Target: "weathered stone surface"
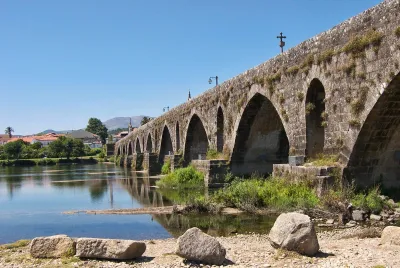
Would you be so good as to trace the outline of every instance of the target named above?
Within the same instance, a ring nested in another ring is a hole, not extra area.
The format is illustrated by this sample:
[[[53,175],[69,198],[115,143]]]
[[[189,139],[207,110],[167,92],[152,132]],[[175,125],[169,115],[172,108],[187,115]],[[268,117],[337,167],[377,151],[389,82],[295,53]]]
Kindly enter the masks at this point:
[[[298,252],[298,253],[311,256],[317,253],[319,249],[319,245],[314,226],[309,216],[294,212],[292,213],[285,213],[280,215],[275,222],[269,234],[270,241],[272,246],[276,248],[281,248],[289,250]]]
[[[370,217],[371,220],[380,221],[382,218],[382,216],[373,214],[371,214]]]
[[[119,260],[127,260],[136,258],[142,256],[146,249],[145,243],[132,240],[107,239],[95,238],[78,238],[76,245],[76,256],[84,258],[114,259]]]
[[[354,210],[352,213],[352,219],[355,221],[364,221],[365,219],[365,215],[366,213],[364,211],[360,210]]]
[[[334,224],[334,221],[336,220],[332,219],[328,219],[326,222],[326,224]]]
[[[225,258],[226,252],[225,248],[214,238],[204,233],[198,228],[191,228],[186,231],[183,235],[178,238],[177,243],[176,254],[186,259],[194,261],[199,261],[205,263],[211,264],[220,265],[224,262]]]
[[[216,148],[230,160],[233,175],[249,174],[255,171],[271,171],[272,164],[288,163],[289,147],[292,155],[308,157],[311,149],[317,144],[322,154],[340,154],[341,161],[347,168],[343,171],[362,185],[372,185],[381,175],[385,178],[382,182],[383,186],[398,187],[400,170],[398,153],[400,129],[399,119],[400,79],[398,64],[400,57],[398,44],[400,39],[394,34],[400,23],[400,6],[397,0],[388,0],[288,50],[283,53],[216,86],[200,95],[174,108],[133,131],[116,143],[115,153],[120,159],[138,152],[157,153],[159,161],[168,154],[184,155],[186,162],[204,157],[208,148]],[[320,111],[313,121],[306,113],[307,96],[316,90],[314,82],[318,82],[321,95],[317,111],[324,109],[324,121],[320,122]],[[375,39],[373,43],[360,46],[358,40],[369,40],[372,35]],[[201,139],[193,138],[200,128],[204,134]],[[200,120],[203,128],[196,127]],[[151,170],[152,164],[145,166]],[[315,140],[316,133],[321,136]]]
[[[75,254],[75,242],[69,237],[65,235],[54,235],[56,236],[42,237],[38,237],[33,239],[30,244],[30,253],[32,257],[39,258],[57,258],[65,256],[71,256]]]
[[[392,226],[388,226],[384,228],[384,229],[381,236],[381,244],[386,244],[399,245],[400,247],[400,227]]]

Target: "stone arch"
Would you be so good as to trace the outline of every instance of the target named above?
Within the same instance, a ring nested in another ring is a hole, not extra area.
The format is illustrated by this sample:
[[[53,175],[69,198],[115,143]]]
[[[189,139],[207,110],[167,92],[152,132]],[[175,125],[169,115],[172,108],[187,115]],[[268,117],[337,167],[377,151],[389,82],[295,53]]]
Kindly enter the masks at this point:
[[[380,184],[385,188],[400,188],[400,72],[392,80],[377,101],[369,113],[359,133],[350,155],[345,172],[346,179],[355,179],[358,186],[368,186]]]
[[[153,152],[152,151],[153,146],[152,145],[152,140],[151,133],[148,133],[146,145],[146,151],[149,153]]]
[[[281,119],[272,102],[266,97],[257,92],[248,102],[242,114],[237,128],[234,146],[231,158],[231,169],[234,174],[249,175],[256,172],[262,175],[272,173],[273,164],[284,163],[288,163],[289,141]]]
[[[117,148],[117,155],[116,156],[122,155],[121,154],[121,148],[119,145]]]
[[[322,115],[325,110],[325,89],[321,81],[315,78],[311,82],[308,88],[306,98],[305,104],[305,108],[306,116],[305,114],[306,124],[306,148],[305,153],[306,157],[315,157],[319,154],[323,153],[324,148],[325,136],[325,129],[323,125],[323,120]]]
[[[162,165],[164,162],[164,158],[165,156],[171,154],[169,153],[173,153],[173,146],[171,137],[170,132],[166,124],[163,129],[161,140],[160,150],[159,155],[159,161]]]
[[[222,152],[223,151],[224,141],[224,115],[221,107],[219,107],[217,113],[217,150],[218,152]]]
[[[141,153],[141,150],[139,137],[136,138],[135,149],[135,153]]]
[[[188,164],[191,160],[199,159],[200,158],[205,160],[209,144],[205,128],[201,120],[197,114],[193,114],[189,123],[186,135],[185,147],[184,158]]]
[[[128,155],[132,155],[133,153],[133,142],[131,141],[129,142],[128,143]]]
[[[176,151],[179,151],[180,149],[180,132],[179,123],[177,120],[176,124],[175,129],[176,147]]]

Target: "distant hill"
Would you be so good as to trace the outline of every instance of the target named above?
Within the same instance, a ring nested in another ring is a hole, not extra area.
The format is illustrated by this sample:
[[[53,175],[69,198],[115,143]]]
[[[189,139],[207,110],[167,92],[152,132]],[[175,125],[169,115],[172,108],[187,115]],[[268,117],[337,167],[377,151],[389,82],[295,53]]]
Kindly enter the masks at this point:
[[[139,115],[141,116],[123,117],[117,117],[104,121],[103,124],[109,129],[107,130],[123,129],[127,129],[130,119],[132,120],[132,126],[135,127],[139,127],[144,116],[145,115]],[[65,130],[57,131],[52,129],[48,129],[44,131],[37,134],[39,135],[43,135],[48,133],[65,134],[71,132],[75,130]],[[85,126],[84,128],[81,129],[85,129]]]
[[[43,131],[37,134],[40,135],[44,135],[49,133],[64,134],[74,131],[72,130],[67,130],[57,131],[52,129],[48,129],[44,131]]]
[[[142,119],[143,119],[144,115],[139,115],[141,116],[123,117],[116,117],[103,122],[108,129],[111,130],[119,128],[127,128],[129,123],[130,119],[132,120],[132,126],[135,127],[139,127]]]

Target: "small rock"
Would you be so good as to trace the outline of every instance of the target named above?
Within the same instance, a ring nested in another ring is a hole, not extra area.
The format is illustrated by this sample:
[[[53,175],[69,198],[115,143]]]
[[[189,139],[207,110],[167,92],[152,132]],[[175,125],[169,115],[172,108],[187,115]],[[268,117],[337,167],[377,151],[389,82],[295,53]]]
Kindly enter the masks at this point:
[[[382,199],[381,200],[385,201],[386,199],[387,201],[388,197],[384,195],[382,195],[378,196]]]
[[[76,246],[76,257],[89,258],[107,259],[122,260],[127,260],[136,258],[142,256],[146,249],[146,244],[142,242],[139,242],[132,240],[106,239],[96,238],[78,238]]]
[[[336,220],[332,219],[328,219],[326,222],[326,224],[334,224],[334,221]]]
[[[225,248],[218,242],[218,240],[204,233],[198,228],[194,227],[195,228],[188,229],[183,235],[178,238],[177,243],[176,254],[181,257],[193,261],[198,261],[210,264],[220,265],[224,262],[225,258],[226,252]]]
[[[358,224],[353,220],[349,221],[348,224],[347,222],[345,226],[348,227],[354,227]]]
[[[396,245],[400,245],[400,227],[392,226],[388,226],[384,228],[384,229],[381,236],[381,244],[387,244]]]
[[[370,217],[371,220],[380,221],[382,218],[382,216],[373,214],[371,214]]]
[[[39,258],[57,258],[65,256],[73,256],[75,253],[75,242],[69,237],[65,235],[54,235],[56,236],[42,237],[38,237],[33,239],[30,244],[30,253],[32,257]]]
[[[365,212],[362,210],[354,210],[352,213],[352,219],[355,221],[364,221],[365,219]]]
[[[284,213],[279,216],[276,220],[269,234],[270,242],[273,247],[277,248],[281,248],[289,250],[298,252],[298,253],[311,256],[317,253],[319,249],[319,245],[314,226],[309,216],[294,212],[292,213]]]

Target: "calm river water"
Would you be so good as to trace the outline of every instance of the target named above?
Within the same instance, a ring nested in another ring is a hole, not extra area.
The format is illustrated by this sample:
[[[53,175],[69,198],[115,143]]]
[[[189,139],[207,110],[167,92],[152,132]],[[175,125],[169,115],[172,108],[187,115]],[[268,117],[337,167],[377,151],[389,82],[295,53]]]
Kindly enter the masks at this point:
[[[63,214],[62,212],[74,210],[134,208],[149,206],[160,206],[171,205],[171,201],[153,187],[156,180],[130,170],[108,164],[98,164],[96,165],[72,165],[21,167],[6,167],[0,168],[0,244],[14,241],[20,239],[28,239],[38,236],[45,236],[57,234],[65,234],[75,237],[95,237],[137,239],[150,239],[174,237],[178,236],[191,227],[196,226],[212,235],[226,235],[250,232],[267,233],[273,224],[273,219],[268,217],[244,215],[238,216],[221,216],[199,215],[186,216],[178,215],[109,215]]]

